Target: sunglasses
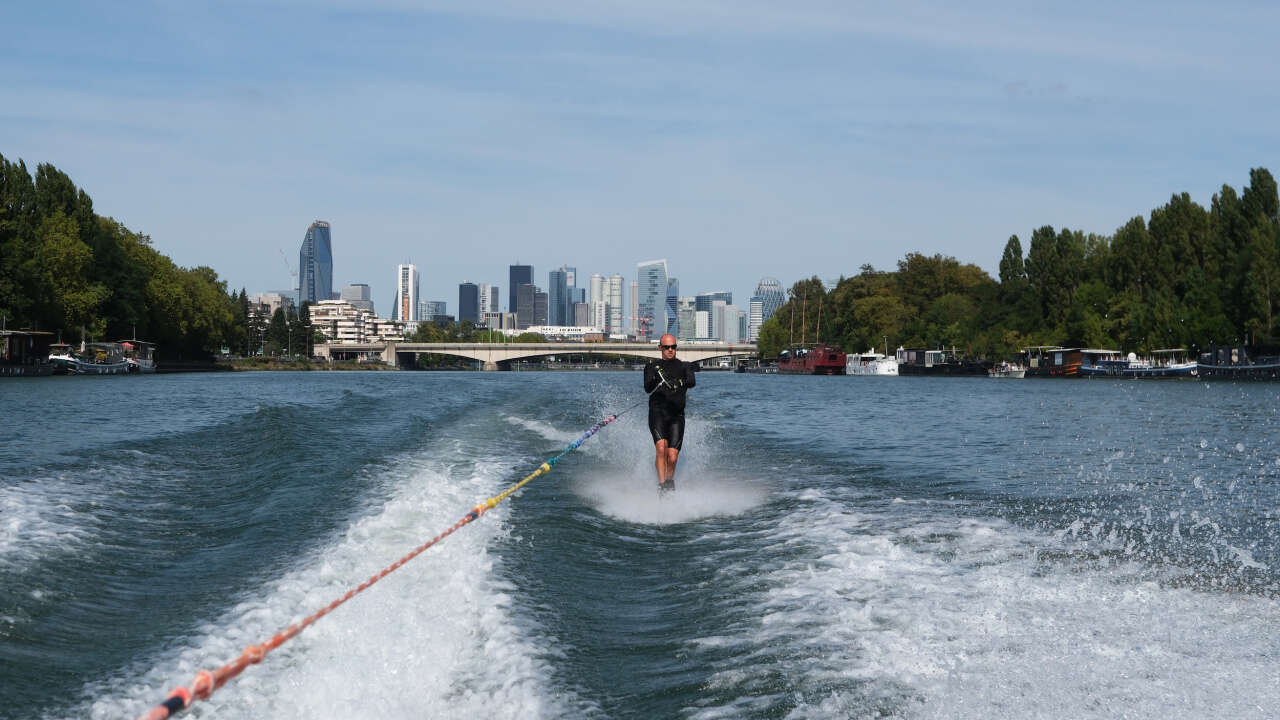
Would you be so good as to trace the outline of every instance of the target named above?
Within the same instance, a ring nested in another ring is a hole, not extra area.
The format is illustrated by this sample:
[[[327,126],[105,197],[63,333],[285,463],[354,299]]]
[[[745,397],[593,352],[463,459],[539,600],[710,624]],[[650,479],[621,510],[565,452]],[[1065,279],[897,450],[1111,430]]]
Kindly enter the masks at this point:
[[[677,344],[662,344],[661,343],[660,348],[665,350],[667,349],[671,349],[673,350],[677,348]]]

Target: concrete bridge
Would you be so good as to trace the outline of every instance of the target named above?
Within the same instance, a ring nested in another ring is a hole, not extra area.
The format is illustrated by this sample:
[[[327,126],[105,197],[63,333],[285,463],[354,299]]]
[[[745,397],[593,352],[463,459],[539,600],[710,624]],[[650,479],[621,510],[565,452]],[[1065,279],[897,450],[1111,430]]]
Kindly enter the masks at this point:
[[[411,355],[431,353],[463,357],[482,362],[484,370],[500,370],[514,360],[559,355],[616,355],[656,359],[661,356],[657,343],[566,342],[556,343],[406,343],[387,342],[367,344],[318,344],[314,346],[314,356],[336,360],[377,359],[397,367]],[[686,343],[680,345],[677,357],[686,361],[699,361],[725,357],[753,357],[758,353],[756,344]]]

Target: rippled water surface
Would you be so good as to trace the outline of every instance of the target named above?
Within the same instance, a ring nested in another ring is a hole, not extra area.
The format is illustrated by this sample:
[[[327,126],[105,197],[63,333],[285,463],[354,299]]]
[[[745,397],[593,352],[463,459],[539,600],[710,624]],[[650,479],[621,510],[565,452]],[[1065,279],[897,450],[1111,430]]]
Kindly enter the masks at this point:
[[[658,497],[643,407],[626,413],[521,492],[342,606],[188,712],[190,717],[633,718],[954,718],[1275,717],[1280,703],[1280,418],[1280,385],[1153,381],[783,377],[705,372],[692,392],[676,494]],[[599,420],[643,400],[639,373],[282,373],[1,380],[0,388],[0,717],[135,717],[202,669],[213,669],[340,596],[556,455]]]

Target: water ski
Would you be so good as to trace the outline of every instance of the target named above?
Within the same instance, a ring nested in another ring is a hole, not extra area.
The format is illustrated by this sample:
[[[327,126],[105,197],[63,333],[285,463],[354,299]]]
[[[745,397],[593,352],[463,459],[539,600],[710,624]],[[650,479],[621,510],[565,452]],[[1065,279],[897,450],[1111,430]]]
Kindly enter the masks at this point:
[[[675,486],[674,479],[671,479],[664,482],[660,482],[658,486],[660,494],[664,494],[675,491]]]

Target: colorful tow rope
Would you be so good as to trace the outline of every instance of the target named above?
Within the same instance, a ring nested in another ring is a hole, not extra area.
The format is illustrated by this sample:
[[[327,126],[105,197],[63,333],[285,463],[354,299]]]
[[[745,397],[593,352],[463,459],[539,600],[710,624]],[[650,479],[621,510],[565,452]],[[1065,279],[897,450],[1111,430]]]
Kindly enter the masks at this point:
[[[460,528],[475,520],[538,476],[548,473],[554,465],[601,429],[645,401],[642,400],[620,412],[605,418],[591,427],[584,435],[568,445],[560,454],[544,462],[537,469],[503,492],[480,503],[453,525],[433,538],[412,550],[397,561],[298,623],[292,624],[263,643],[248,646],[239,657],[214,671],[201,671],[196,674],[189,688],[184,686],[177,687],[159,704],[143,715],[138,720],[164,720],[190,707],[196,699],[204,700],[251,665],[261,662],[266,655],[330,612]]]

